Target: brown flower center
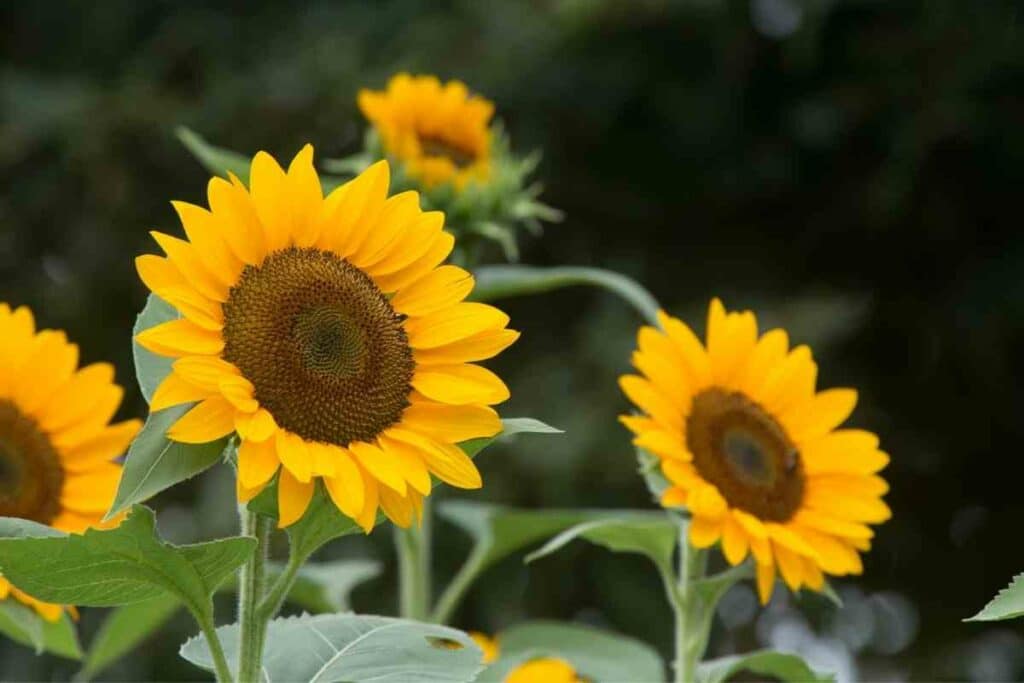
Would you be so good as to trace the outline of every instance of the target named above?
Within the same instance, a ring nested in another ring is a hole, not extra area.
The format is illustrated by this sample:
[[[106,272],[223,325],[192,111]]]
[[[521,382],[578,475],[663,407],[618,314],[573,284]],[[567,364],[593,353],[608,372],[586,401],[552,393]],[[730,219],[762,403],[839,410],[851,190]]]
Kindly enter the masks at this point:
[[[742,393],[713,388],[702,392],[695,397],[687,423],[687,445],[694,458],[694,464],[700,476],[716,486],[730,506],[744,510],[765,521],[783,522],[789,520],[798,509],[803,498],[805,479],[800,454],[777,421],[756,403]]]
[[[419,140],[422,152],[427,156],[448,158],[459,169],[465,168],[471,165],[476,161],[477,155],[474,151],[470,150],[451,141],[438,136],[421,136]]]
[[[24,414],[11,402],[0,398],[0,516],[28,519],[44,524],[50,524],[61,510],[60,499],[64,478],[64,473],[59,456],[46,434],[40,430],[34,419]]]
[[[384,294],[364,272],[334,254],[311,248],[289,248],[269,255],[259,267],[246,266],[224,305],[225,359],[237,366],[254,387],[257,401],[270,412],[281,427],[308,440],[343,445],[356,441],[370,441],[399,420],[408,403],[414,363],[401,315],[395,312]]]

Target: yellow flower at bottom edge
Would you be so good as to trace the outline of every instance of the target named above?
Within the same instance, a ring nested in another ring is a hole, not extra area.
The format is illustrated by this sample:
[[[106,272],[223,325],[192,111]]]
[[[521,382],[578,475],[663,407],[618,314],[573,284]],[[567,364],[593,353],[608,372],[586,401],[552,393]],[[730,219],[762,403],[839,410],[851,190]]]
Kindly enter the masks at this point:
[[[565,660],[554,658],[543,658],[527,661],[514,669],[504,678],[504,683],[586,683],[586,679],[578,677],[573,667]]]
[[[641,327],[632,363],[642,374],[621,377],[620,386],[644,414],[620,419],[636,435],[635,444],[659,457],[662,471],[671,484],[661,501],[664,506],[690,509],[690,543],[701,549],[720,542],[728,563],[738,565],[751,553],[755,559],[759,597],[766,604],[772,592],[776,568],[790,589],[823,589],[825,573],[838,576],[862,573],[860,552],[869,550],[874,531],[867,525],[885,522],[892,514],[881,498],[888,490],[887,482],[876,474],[890,461],[874,434],[856,429],[838,429],[854,409],[858,394],[852,389],[815,390],[817,367],[807,346],[789,347],[788,333],[778,328],[759,336],[755,317],[752,312],[728,313],[717,298],[710,305],[706,346],[680,321],[660,312],[660,329]]]
[[[238,497],[249,501],[278,475],[279,522],[284,527],[301,518],[320,479],[337,507],[369,531],[380,507],[395,524],[408,527],[432,488],[431,474],[460,489],[481,487],[479,471],[456,443],[501,432],[501,421],[492,406],[509,398],[508,389],[495,374],[473,363],[494,356],[519,336],[507,327],[509,317],[491,305],[463,302],[475,283],[468,271],[442,263],[453,249],[454,238],[443,230],[443,213],[422,211],[415,191],[388,197],[389,167],[381,161],[324,198],[313,162],[313,148],[307,144],[284,171],[270,155],[260,152],[252,160],[249,189],[236,178],[211,180],[208,187],[210,209],[175,201],[188,241],[153,232],[166,257],[145,255],[135,261],[141,278],[155,294],[175,307],[183,316],[139,333],[137,342],[155,353],[175,358],[172,370],[152,396],[151,411],[197,401],[167,432],[175,442],[204,443],[238,432]]]
[[[78,369],[79,351],[60,330],[36,330],[33,314],[26,306],[12,310],[6,303],[0,303],[0,516],[26,519],[70,533],[80,533],[89,527],[101,526],[101,520],[112,503],[122,468],[111,460],[121,456],[140,428],[138,419],[109,425],[122,400],[123,390],[113,382],[114,370],[110,364],[98,363]],[[58,620],[64,607],[35,600],[0,577],[0,600],[11,596],[31,607],[49,621]]]
[[[492,638],[481,632],[473,631],[468,634],[475,643],[480,647],[483,652],[483,664],[490,664],[497,660],[500,655],[500,646],[496,638]]]
[[[388,156],[402,163],[407,173],[428,188],[451,182],[460,190],[470,181],[485,182],[491,173],[491,134],[488,125],[494,111],[493,104],[487,100],[470,94],[465,84],[455,80],[443,84],[434,76],[413,76],[402,73],[392,76],[385,91],[361,90],[358,95],[358,106],[377,131]]]

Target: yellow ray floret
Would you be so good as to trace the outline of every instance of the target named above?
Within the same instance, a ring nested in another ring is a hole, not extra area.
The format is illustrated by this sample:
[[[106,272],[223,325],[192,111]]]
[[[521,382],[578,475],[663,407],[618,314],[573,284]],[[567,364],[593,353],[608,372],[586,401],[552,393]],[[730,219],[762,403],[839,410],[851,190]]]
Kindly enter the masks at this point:
[[[507,328],[509,317],[492,306],[464,301],[473,288],[472,274],[453,265],[442,265],[454,245],[439,212],[422,212],[414,191],[388,197],[389,166],[382,161],[324,197],[313,164],[313,149],[306,145],[285,171],[265,152],[254,156],[248,188],[237,177],[209,181],[208,208],[175,202],[187,239],[152,233],[167,256],[144,255],[136,259],[139,275],[152,292],[178,309],[181,317],[139,333],[137,342],[155,353],[174,358],[172,370],[152,396],[151,411],[182,404],[195,404],[169,430],[170,439],[187,443],[207,442],[238,432],[238,498],[248,500],[277,478],[280,525],[287,526],[302,516],[319,481],[340,510],[370,530],[379,508],[398,525],[407,526],[418,516],[435,477],[458,488],[480,487],[480,474],[457,442],[498,434],[502,425],[492,406],[508,398],[508,389],[496,374],[473,363],[492,357],[515,341],[519,334]]]
[[[506,676],[503,683],[584,683],[585,679],[581,678],[569,662],[558,658],[539,658],[531,660],[519,665]]]
[[[113,500],[122,467],[113,461],[123,454],[142,424],[137,420],[109,424],[122,400],[123,390],[113,382],[114,368],[105,362],[79,368],[79,347],[68,341],[64,332],[52,330],[37,331],[34,316],[27,307],[12,309],[5,303],[0,303],[0,516],[25,518],[70,533],[82,533],[87,527],[98,526]],[[13,596],[52,622],[60,617],[64,607],[37,601],[0,577],[0,600]]]
[[[358,106],[377,131],[388,156],[404,165],[406,172],[427,187],[451,183],[460,189],[470,182],[486,182],[491,172],[491,133],[488,127],[494,111],[493,103],[469,93],[468,88],[460,81],[451,81],[443,84],[434,76],[412,76],[401,72],[391,78],[385,91],[360,90],[358,97]]]
[[[717,298],[711,302],[705,344],[683,323],[661,312],[660,328],[642,327],[632,362],[640,374],[621,377],[620,386],[641,413],[620,418],[635,435],[634,444],[656,456],[670,485],[660,502],[667,507],[686,507],[691,515],[689,541],[699,549],[720,543],[724,555],[733,566],[753,555],[761,601],[769,600],[777,571],[790,588],[823,589],[825,574],[842,576],[863,571],[859,552],[868,550],[874,533],[870,526],[886,521],[892,513],[882,499],[889,487],[878,473],[889,461],[874,433],[840,427],[854,409],[858,394],[851,389],[816,390],[817,367],[807,346],[790,347],[787,333],[778,328],[759,335],[755,316],[749,312],[727,312]]]

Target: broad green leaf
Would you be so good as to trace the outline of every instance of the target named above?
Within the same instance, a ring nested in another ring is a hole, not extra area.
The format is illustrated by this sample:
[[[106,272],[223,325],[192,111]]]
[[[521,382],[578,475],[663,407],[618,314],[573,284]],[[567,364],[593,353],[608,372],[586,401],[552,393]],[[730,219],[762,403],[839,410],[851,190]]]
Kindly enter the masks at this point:
[[[169,592],[143,601],[119,607],[109,613],[90,645],[82,669],[76,676],[77,680],[90,680],[103,670],[130,652],[164,625],[176,611],[182,607],[181,601]]]
[[[158,325],[181,317],[176,309],[154,294],[150,294],[144,307],[137,317],[133,330],[133,357],[137,380],[141,391],[148,404],[159,385],[170,372],[174,359],[155,354],[139,345],[134,338],[140,333]]]
[[[704,662],[697,666],[697,683],[721,683],[737,673],[745,670],[781,681],[794,683],[829,682],[835,680],[834,676],[814,670],[799,655],[766,650],[740,655],[730,656]]]
[[[1003,589],[977,614],[964,621],[996,621],[1016,618],[1024,616],[1024,573],[1017,575],[1007,587]]]
[[[101,607],[123,605],[150,599],[168,593],[175,595],[196,615],[208,610],[210,596],[222,581],[246,560],[255,546],[255,538],[237,537],[192,545],[176,546],[163,542],[156,534],[154,513],[144,506],[135,506],[119,527],[108,530],[89,529],[83,534],[44,538],[0,538],[0,572],[14,584],[41,600],[54,603]]]
[[[346,559],[321,563],[306,563],[300,570],[296,581],[288,595],[288,602],[314,612],[342,612],[350,609],[349,600],[352,591],[359,585],[378,576],[382,570],[382,565],[376,561],[364,559]]]
[[[263,663],[263,676],[266,683],[289,682],[327,683],[338,681],[375,681],[457,683],[472,681],[482,666],[482,651],[464,632],[442,626],[382,617],[350,614],[337,614],[276,619],[270,623]],[[201,668],[212,670],[213,666],[205,638],[198,636],[182,645],[181,656]],[[217,629],[229,663],[237,661],[239,626],[235,624]]]
[[[655,683],[665,680],[663,662],[655,650],[642,642],[625,636],[581,625],[546,621],[534,621],[519,624],[499,634],[498,640],[501,652],[499,659],[478,677],[479,682],[495,683],[504,680],[510,671],[529,660],[545,657],[561,658],[571,664],[579,676],[594,683],[620,683],[624,681]]]
[[[166,435],[167,429],[192,406],[185,405],[168,408],[149,415],[141,431],[129,448],[113,503],[107,515],[107,520],[135,504],[143,502],[165,489],[186,480],[207,469],[219,461],[228,442],[226,438],[205,444],[188,444],[171,441]]]
[[[532,418],[502,418],[503,430],[497,436],[473,439],[458,444],[470,457],[474,457],[485,448],[498,441],[503,441],[519,434],[561,434],[563,431]]]
[[[603,288],[617,295],[631,305],[651,324],[658,325],[657,313],[661,308],[653,296],[637,282],[619,273],[598,268],[578,267],[539,267],[519,265],[490,265],[477,268],[474,273],[477,282],[471,297],[478,301],[491,301],[509,297],[540,293],[577,285],[588,285]]]
[[[65,611],[55,623],[43,619],[34,609],[10,598],[0,601],[0,633],[23,645],[33,648],[37,654],[48,653],[71,659],[79,659],[82,655],[74,623]]]
[[[65,533],[48,526],[29,520],[16,517],[0,517],[0,539],[7,538],[30,538],[65,537]]]
[[[527,556],[526,561],[530,562],[554,553],[575,539],[580,538],[602,546],[613,552],[636,553],[648,557],[660,568],[670,568],[679,531],[673,521],[664,514],[643,512],[622,512],[611,518],[595,520],[576,525],[560,533],[538,550]]]
[[[200,163],[210,172],[227,179],[229,173],[233,173],[244,183],[248,186],[251,159],[239,153],[212,145],[192,130],[182,126],[177,128],[176,133],[178,138]]]

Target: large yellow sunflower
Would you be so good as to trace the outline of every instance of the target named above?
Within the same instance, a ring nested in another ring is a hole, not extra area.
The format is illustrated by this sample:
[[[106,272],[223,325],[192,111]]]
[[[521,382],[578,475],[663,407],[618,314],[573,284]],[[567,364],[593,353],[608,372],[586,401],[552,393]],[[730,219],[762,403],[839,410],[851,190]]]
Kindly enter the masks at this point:
[[[238,432],[238,489],[240,501],[253,497],[278,474],[279,521],[284,527],[301,518],[320,478],[337,507],[369,531],[379,506],[394,523],[407,527],[431,488],[431,474],[454,486],[471,489],[482,485],[477,468],[455,443],[499,433],[502,425],[491,405],[505,401],[509,392],[499,377],[472,362],[492,357],[516,340],[518,333],[507,329],[508,316],[491,306],[463,301],[475,283],[468,271],[441,264],[453,248],[453,236],[443,231],[443,213],[422,211],[415,191],[388,197],[389,166],[381,161],[324,198],[313,164],[313,149],[306,145],[285,171],[263,151],[252,159],[249,189],[236,178],[210,180],[208,191],[210,209],[175,201],[188,241],[154,231],[153,236],[168,256],[142,255],[135,264],[142,279],[154,293],[177,308],[183,316],[140,333],[137,342],[155,353],[176,358],[172,371],[154,393],[150,407],[154,412],[181,403],[199,402],[168,430],[171,440],[197,444]]]
[[[114,370],[110,364],[97,363],[78,370],[79,348],[68,341],[64,332],[53,330],[36,331],[33,313],[25,306],[13,310],[5,303],[0,303],[0,516],[27,519],[70,533],[80,533],[90,526],[97,526],[112,503],[122,467],[111,460],[121,456],[141,426],[138,420],[109,424],[121,401],[124,391],[113,382]],[[39,602],[0,577],[0,600],[11,596],[32,607],[51,622],[60,617],[63,606]]]
[[[452,182],[459,190],[471,181],[485,182],[491,173],[491,133],[488,126],[495,108],[491,102],[478,96],[470,95],[466,85],[458,81],[450,81],[442,85],[436,77],[400,73],[391,78],[385,91],[361,90],[358,95],[358,106],[377,131],[387,155],[403,164],[406,172],[428,188]]]
[[[758,592],[763,603],[769,600],[777,567],[788,587],[823,589],[823,572],[832,575],[860,574],[862,567],[859,551],[869,550],[874,531],[867,525],[887,521],[891,511],[881,499],[889,487],[877,473],[889,463],[874,434],[856,429],[837,429],[853,411],[858,394],[852,389],[815,390],[817,367],[807,346],[790,347],[786,331],[776,328],[759,337],[755,316],[750,311],[727,313],[719,299],[711,301],[705,347],[685,324],[661,312],[660,329],[641,327],[632,363],[643,374],[622,376],[619,385],[644,414],[621,419],[636,436],[634,444],[656,455],[671,486],[663,494],[662,505],[687,507],[691,515],[689,542],[702,549],[720,541],[728,563],[739,564],[751,553],[756,563]]]

